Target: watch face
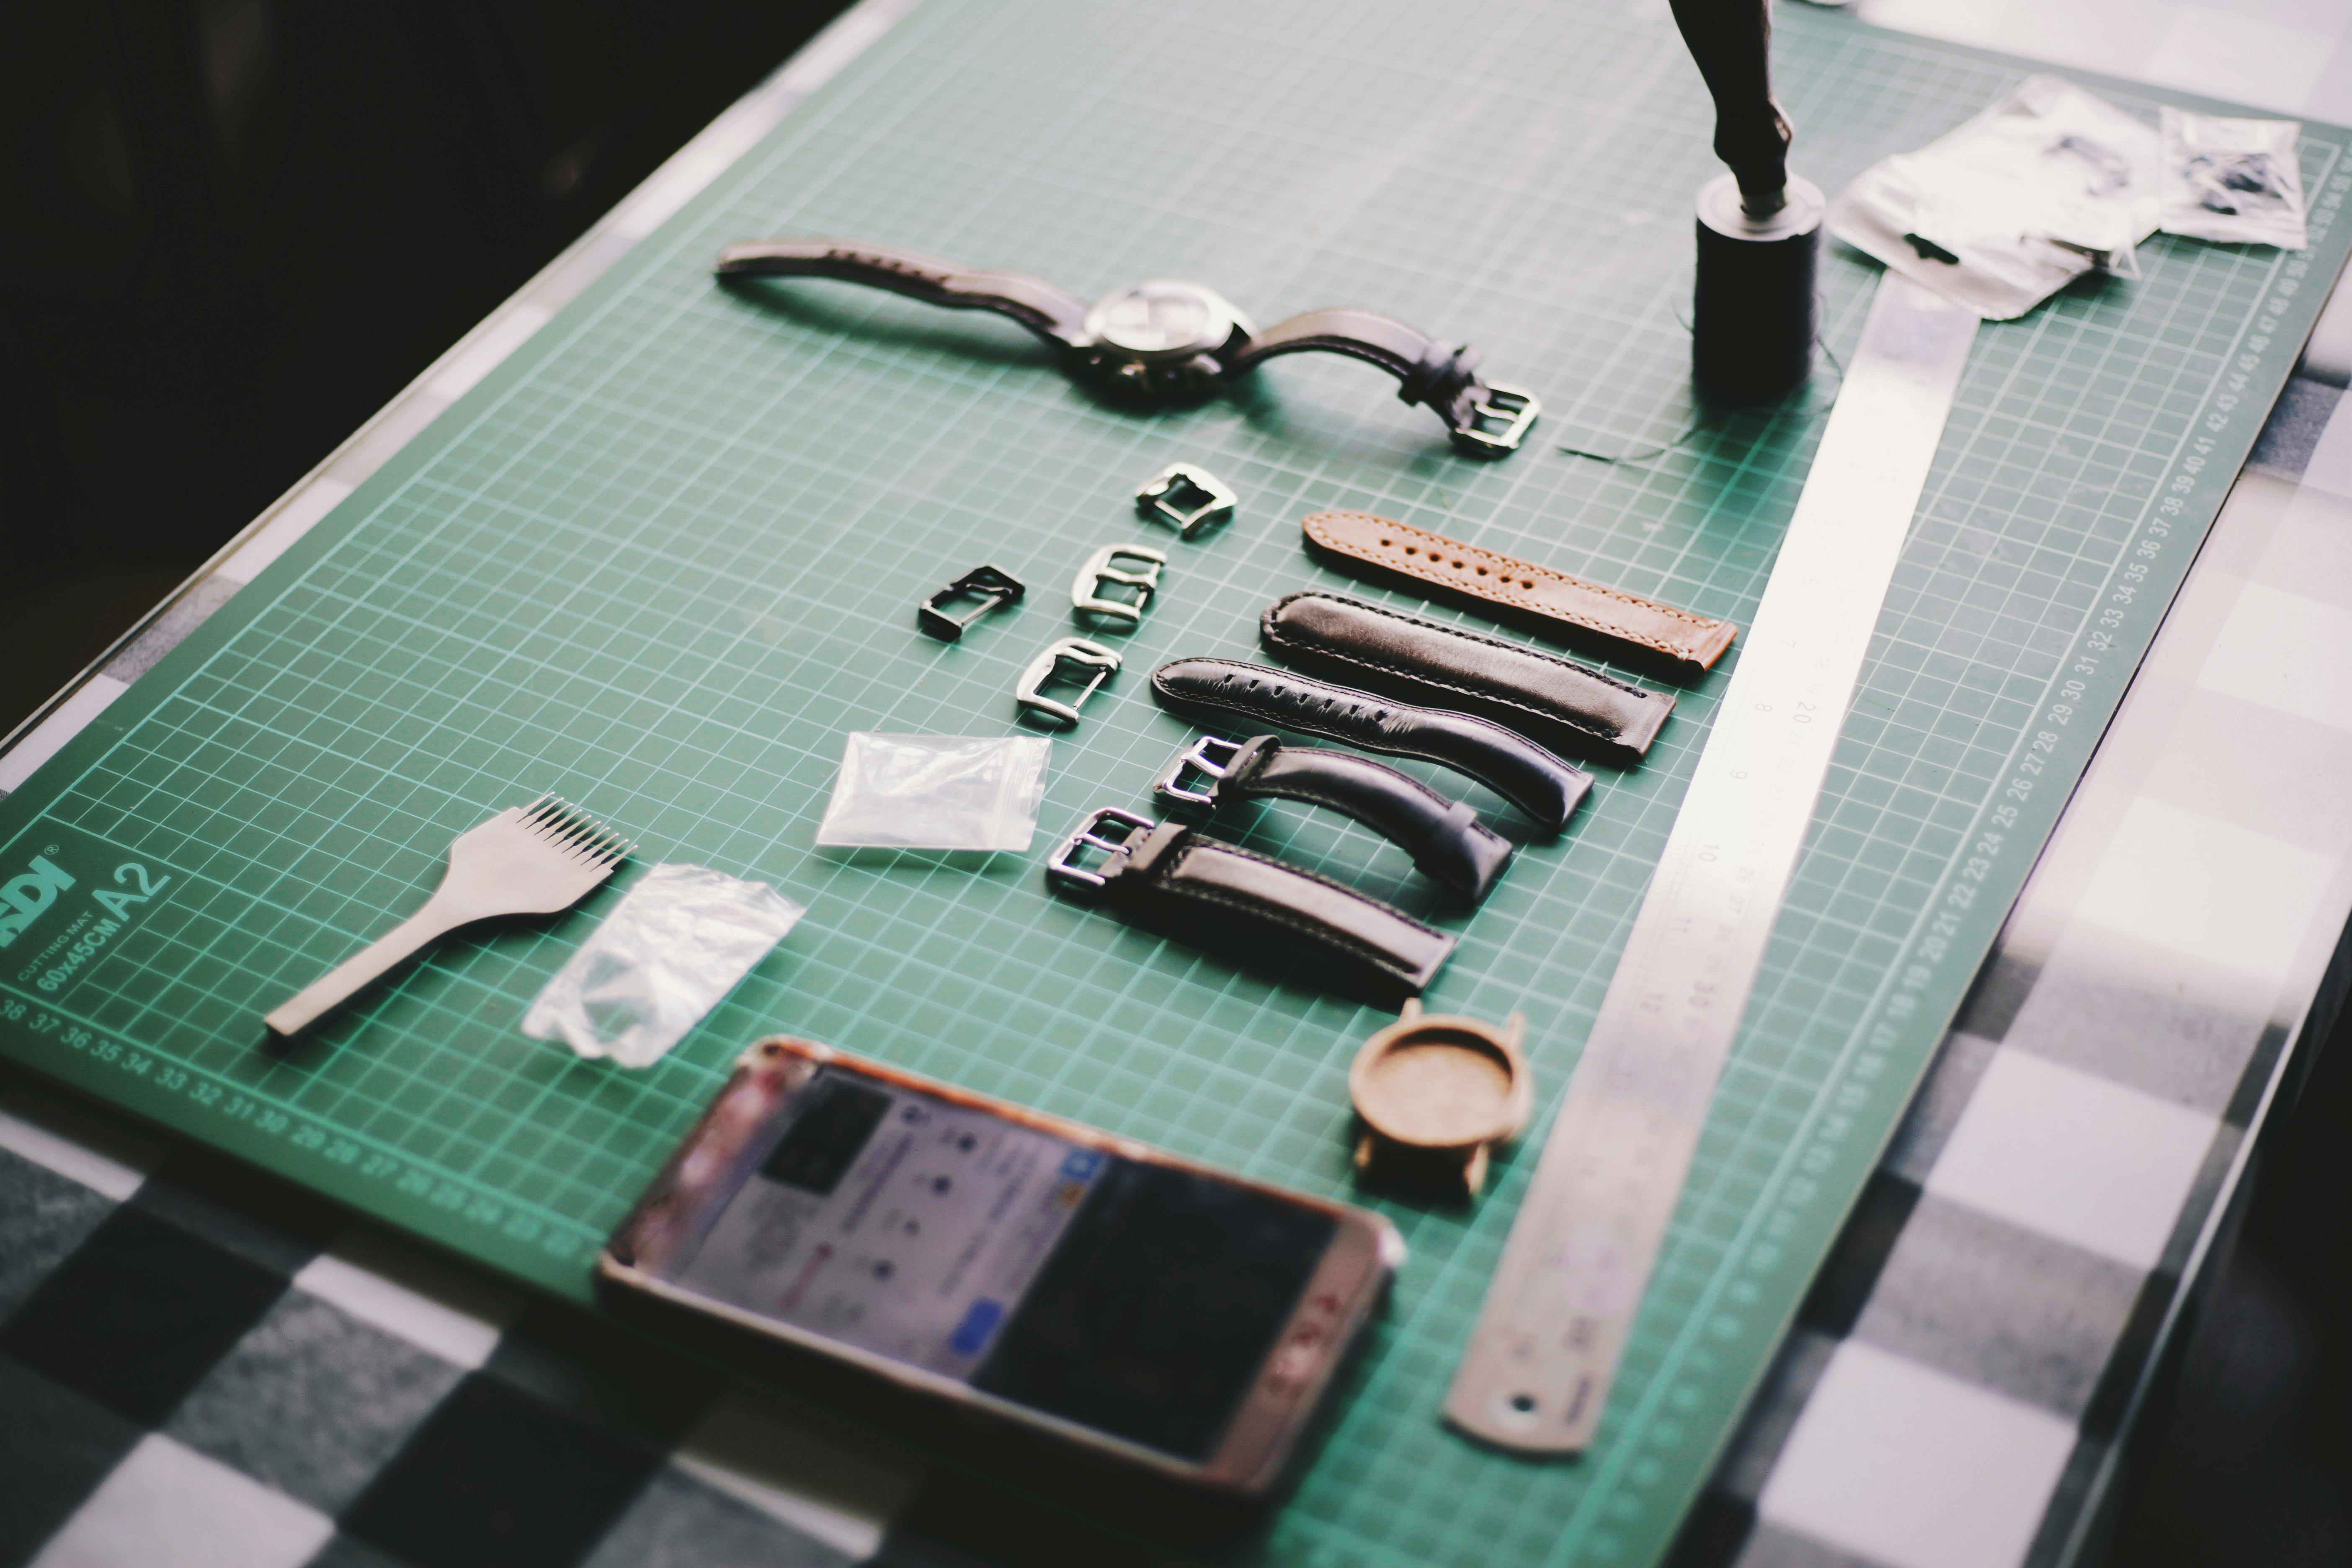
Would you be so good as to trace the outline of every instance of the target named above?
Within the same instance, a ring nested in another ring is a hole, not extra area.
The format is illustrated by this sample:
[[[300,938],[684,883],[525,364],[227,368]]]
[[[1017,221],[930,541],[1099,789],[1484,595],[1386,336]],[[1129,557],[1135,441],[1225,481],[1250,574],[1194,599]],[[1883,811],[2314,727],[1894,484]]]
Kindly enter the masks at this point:
[[[1085,328],[1093,342],[1143,358],[1159,358],[1213,351],[1225,345],[1240,319],[1237,310],[1214,292],[1199,285],[1165,279],[1149,281],[1108,295],[1090,308]]]

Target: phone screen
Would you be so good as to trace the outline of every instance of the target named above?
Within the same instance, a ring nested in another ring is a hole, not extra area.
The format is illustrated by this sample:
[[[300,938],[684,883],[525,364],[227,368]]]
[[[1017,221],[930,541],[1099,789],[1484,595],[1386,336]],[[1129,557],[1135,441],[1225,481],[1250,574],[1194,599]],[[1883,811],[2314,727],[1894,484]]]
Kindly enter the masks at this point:
[[[1204,1459],[1257,1375],[1338,1228],[1331,1215],[1246,1187],[1080,1145],[1025,1124],[827,1063],[786,1104],[736,1192],[672,1279],[690,1290],[1183,1459]]]

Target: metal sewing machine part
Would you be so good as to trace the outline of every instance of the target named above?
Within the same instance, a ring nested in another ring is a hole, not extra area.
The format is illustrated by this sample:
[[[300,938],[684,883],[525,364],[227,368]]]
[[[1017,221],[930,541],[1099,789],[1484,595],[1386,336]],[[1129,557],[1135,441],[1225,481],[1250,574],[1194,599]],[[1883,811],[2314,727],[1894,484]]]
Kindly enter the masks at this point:
[[[1716,152],[1731,171],[1702,186],[1696,201],[1696,259],[1693,308],[1693,374],[1701,394],[1732,403],[1770,402],[1789,394],[1809,378],[1817,329],[1816,273],[1825,201],[1817,186],[1787,172],[1792,130],[1770,94],[1769,0],[1671,0],[1673,13],[1717,106]]]

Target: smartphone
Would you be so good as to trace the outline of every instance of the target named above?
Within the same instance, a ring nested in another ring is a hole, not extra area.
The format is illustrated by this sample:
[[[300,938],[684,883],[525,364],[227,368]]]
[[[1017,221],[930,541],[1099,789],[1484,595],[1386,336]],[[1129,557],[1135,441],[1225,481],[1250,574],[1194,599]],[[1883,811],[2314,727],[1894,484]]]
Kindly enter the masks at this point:
[[[601,1281],[856,1365],[894,1382],[1190,1482],[1246,1495],[1275,1485],[1351,1342],[1373,1313],[1403,1256],[1402,1237],[1388,1220],[1361,1210],[1247,1182],[1087,1127],[937,1083],[803,1040],[778,1037],[757,1043],[598,1258]]]

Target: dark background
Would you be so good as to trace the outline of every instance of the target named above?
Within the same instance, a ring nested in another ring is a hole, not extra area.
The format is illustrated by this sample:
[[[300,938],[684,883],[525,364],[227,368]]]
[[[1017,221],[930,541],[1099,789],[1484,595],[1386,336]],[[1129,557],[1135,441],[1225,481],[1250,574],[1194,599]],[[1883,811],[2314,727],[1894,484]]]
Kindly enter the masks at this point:
[[[0,5],[0,735],[14,727],[619,197],[842,8],[836,0],[15,0]]]
[[[656,165],[833,16],[834,0],[154,0],[35,5],[0,5],[0,734],[21,721]],[[2341,1028],[2256,1162],[2256,1182],[2140,1431],[2104,1557],[2117,1567],[2263,1563],[2280,1568],[2352,1563],[2352,1238],[2346,1226],[2352,1066]]]

